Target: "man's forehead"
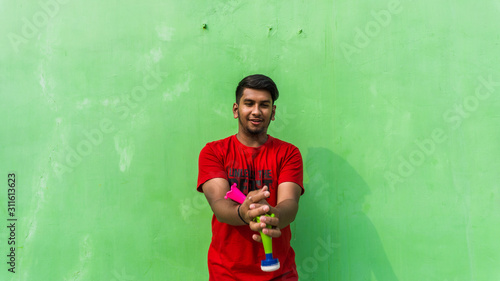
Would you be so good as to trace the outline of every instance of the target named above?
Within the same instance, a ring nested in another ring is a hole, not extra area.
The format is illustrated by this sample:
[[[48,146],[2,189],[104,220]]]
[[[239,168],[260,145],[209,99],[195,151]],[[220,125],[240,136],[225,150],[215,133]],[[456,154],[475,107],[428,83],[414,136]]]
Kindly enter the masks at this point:
[[[242,100],[247,101],[254,101],[267,102],[271,102],[272,100],[271,94],[266,90],[262,90],[247,88],[246,87],[243,91]]]

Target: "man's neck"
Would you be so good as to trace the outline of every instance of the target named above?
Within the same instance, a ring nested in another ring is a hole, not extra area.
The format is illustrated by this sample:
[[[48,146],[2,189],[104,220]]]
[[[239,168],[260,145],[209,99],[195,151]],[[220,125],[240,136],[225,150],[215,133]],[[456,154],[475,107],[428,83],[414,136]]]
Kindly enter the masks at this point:
[[[244,145],[250,147],[258,147],[262,145],[267,142],[268,137],[267,133],[268,132],[253,136],[251,134],[250,136],[245,134],[241,132],[238,132],[236,136],[239,141]]]

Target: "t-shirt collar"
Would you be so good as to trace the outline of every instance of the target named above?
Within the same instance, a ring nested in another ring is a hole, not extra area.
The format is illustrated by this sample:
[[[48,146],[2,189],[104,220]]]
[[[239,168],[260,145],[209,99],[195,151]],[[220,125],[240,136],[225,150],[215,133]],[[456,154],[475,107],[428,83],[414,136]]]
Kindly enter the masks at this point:
[[[258,147],[250,147],[243,144],[238,140],[237,135],[236,133],[233,137],[236,143],[240,146],[245,149],[252,149],[257,150],[255,149],[260,149],[267,146],[271,143],[274,138],[271,135],[267,134],[268,138],[267,138],[266,142]]]

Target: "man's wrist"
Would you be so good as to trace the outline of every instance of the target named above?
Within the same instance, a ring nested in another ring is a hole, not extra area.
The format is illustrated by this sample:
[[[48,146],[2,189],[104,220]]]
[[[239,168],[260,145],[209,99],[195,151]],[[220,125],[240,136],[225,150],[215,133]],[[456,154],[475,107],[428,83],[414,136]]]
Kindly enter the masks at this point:
[[[246,222],[243,218],[240,213],[240,210],[241,204],[240,204],[237,209],[237,212],[239,217],[245,224],[249,225],[250,224]]]

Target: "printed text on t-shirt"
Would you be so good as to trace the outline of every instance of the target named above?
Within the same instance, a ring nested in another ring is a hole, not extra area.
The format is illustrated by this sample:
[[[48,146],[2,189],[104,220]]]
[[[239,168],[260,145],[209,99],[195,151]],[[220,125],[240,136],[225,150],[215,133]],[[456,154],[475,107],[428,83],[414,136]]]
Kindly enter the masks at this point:
[[[273,180],[272,179],[271,169],[254,171],[250,169],[239,169],[229,168],[228,171],[228,176],[230,185],[236,183],[238,187],[244,194],[248,194],[248,192],[259,189],[266,185],[271,189]]]

